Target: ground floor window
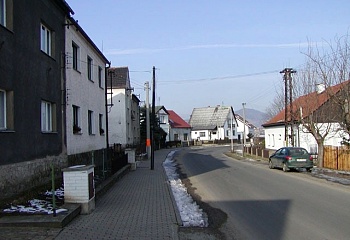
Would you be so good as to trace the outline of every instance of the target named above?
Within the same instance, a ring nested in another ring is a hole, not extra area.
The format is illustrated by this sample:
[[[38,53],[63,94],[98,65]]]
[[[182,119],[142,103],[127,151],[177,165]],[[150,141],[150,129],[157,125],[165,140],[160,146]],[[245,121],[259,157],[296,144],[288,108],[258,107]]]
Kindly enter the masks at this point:
[[[41,131],[44,132],[50,132],[54,131],[54,122],[55,108],[55,104],[47,101],[42,101],[41,104]]]
[[[200,137],[205,137],[206,136],[205,132],[200,132]]]
[[[2,90],[0,90],[0,129],[6,129],[6,92]]]
[[[74,105],[72,106],[73,110],[73,133],[75,134],[80,132],[81,131],[80,120],[80,107]]]
[[[188,139],[188,134],[186,133],[184,133],[184,141],[187,141]]]
[[[93,111],[89,110],[88,113],[88,131],[89,135],[91,135],[95,133],[94,130],[94,115]]]

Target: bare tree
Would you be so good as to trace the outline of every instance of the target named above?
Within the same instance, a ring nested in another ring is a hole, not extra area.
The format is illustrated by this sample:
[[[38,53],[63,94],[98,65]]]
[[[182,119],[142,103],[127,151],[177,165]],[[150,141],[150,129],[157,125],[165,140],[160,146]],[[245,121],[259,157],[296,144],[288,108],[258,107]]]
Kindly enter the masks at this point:
[[[276,90],[276,94],[273,100],[270,104],[265,110],[269,119],[273,118],[276,115],[283,110],[285,106],[284,103],[284,91],[282,81],[281,83]]]
[[[329,42],[326,47],[321,49],[317,46],[309,45],[308,52],[304,53],[306,57],[306,63],[304,68],[298,75],[294,90],[297,94],[302,95],[309,94],[314,92],[314,97],[308,99],[308,103],[303,104],[302,114],[300,114],[300,122],[306,131],[312,134],[316,141],[318,146],[318,154],[319,166],[323,168],[324,144],[325,139],[335,132],[342,132],[345,134],[344,139],[349,139],[350,128],[349,105],[349,100],[350,90],[349,86],[350,60],[349,35],[335,39],[335,43]],[[317,94],[314,90],[317,85],[325,88],[323,94]],[[326,94],[329,101],[323,102]],[[314,109],[315,105],[319,108]]]

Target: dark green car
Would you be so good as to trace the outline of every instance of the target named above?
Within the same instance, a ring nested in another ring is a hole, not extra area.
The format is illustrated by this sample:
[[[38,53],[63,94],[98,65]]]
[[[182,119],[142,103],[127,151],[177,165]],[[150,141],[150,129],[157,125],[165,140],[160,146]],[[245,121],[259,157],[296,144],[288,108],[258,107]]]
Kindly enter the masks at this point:
[[[313,167],[313,159],[306,149],[298,147],[284,147],[279,149],[273,154],[269,157],[269,167],[270,169],[277,168],[282,168],[285,172],[290,170],[291,169],[304,168],[308,171],[310,171]]]

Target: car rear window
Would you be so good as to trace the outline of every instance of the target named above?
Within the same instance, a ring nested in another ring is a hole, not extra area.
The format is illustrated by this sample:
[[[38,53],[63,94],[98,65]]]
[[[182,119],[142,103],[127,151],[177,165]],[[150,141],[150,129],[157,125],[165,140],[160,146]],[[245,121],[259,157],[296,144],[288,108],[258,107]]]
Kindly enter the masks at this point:
[[[294,149],[290,149],[290,155],[293,156],[301,156],[309,153],[304,149],[302,148],[296,148]]]

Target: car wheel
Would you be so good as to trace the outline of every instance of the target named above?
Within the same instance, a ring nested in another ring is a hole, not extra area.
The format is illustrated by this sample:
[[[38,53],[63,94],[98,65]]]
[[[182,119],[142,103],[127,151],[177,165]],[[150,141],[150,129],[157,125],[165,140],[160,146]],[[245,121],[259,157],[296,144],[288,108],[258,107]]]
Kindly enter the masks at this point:
[[[313,168],[306,168],[307,173],[308,172],[309,172],[313,171],[311,169]]]
[[[269,160],[269,167],[270,169],[274,169],[274,168],[273,164],[271,160]]]
[[[287,163],[283,163],[283,168],[282,168],[284,172],[290,171],[289,170],[289,169],[286,164]]]

